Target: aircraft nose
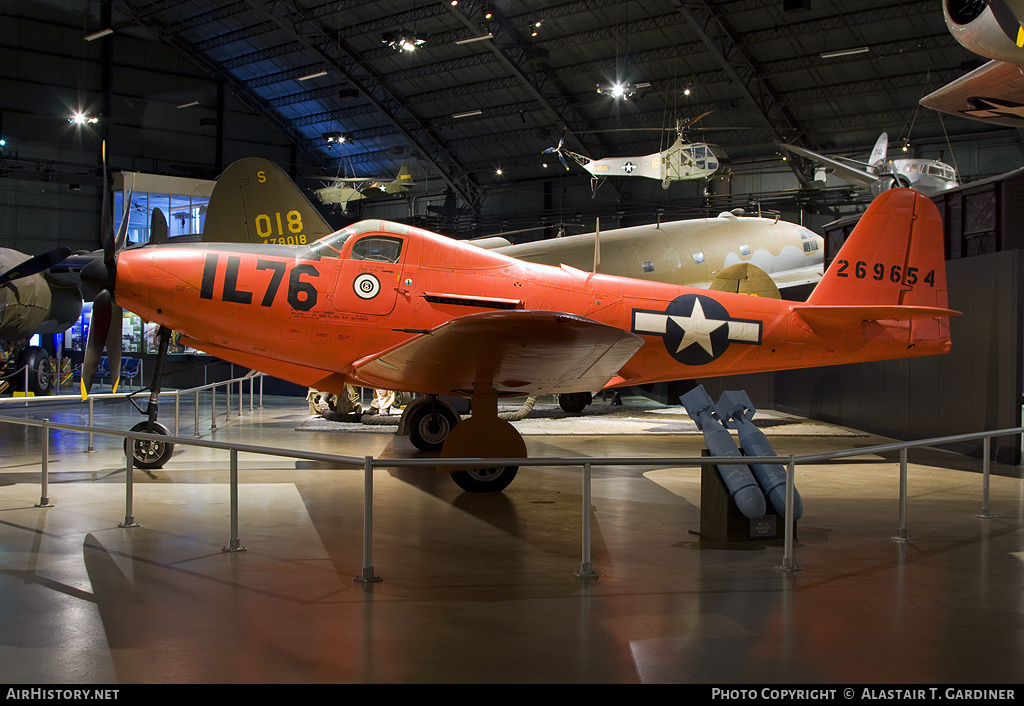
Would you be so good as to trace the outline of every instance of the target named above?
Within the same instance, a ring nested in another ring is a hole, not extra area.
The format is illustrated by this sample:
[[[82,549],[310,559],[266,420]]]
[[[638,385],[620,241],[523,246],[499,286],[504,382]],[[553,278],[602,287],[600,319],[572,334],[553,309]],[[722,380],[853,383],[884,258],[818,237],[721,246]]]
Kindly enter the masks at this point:
[[[80,275],[83,288],[94,297],[102,290],[107,289],[114,291],[115,273],[114,262],[111,262],[109,267],[101,255],[87,263],[82,267]]]

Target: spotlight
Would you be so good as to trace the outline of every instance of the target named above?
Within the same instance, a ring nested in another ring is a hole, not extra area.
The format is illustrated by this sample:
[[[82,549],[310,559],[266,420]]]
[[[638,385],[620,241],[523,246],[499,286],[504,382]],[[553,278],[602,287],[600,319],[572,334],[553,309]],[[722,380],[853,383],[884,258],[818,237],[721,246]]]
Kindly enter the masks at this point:
[[[427,42],[426,38],[406,29],[396,31],[388,32],[381,36],[381,41],[393,49],[400,52],[413,51]]]
[[[94,124],[98,123],[98,118],[89,116],[81,112],[77,112],[68,118],[68,122],[77,125]]]

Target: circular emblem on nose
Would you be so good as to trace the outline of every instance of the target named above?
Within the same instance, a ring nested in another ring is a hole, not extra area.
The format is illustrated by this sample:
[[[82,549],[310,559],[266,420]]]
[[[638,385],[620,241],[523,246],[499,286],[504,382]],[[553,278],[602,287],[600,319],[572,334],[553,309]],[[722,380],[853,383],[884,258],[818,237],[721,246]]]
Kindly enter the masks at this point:
[[[381,286],[379,280],[373,275],[368,273],[364,273],[355,278],[353,286],[355,292],[357,296],[363,299],[371,299],[377,296],[380,291]]]

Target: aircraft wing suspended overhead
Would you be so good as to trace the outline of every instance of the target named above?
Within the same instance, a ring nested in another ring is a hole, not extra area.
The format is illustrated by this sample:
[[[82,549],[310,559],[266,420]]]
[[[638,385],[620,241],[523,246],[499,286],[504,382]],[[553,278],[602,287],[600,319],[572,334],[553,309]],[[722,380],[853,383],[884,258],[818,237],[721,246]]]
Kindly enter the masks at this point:
[[[782,146],[787,150],[801,156],[824,165],[834,170],[836,175],[846,181],[857,184],[866,188],[870,188],[878,181],[878,174],[870,172],[865,168],[861,168],[842,161],[808,150],[793,145],[786,144]]]
[[[354,363],[353,368],[358,378],[387,389],[412,389],[437,394],[493,389],[500,395],[526,395],[603,387],[645,342],[641,336],[576,315],[546,311],[510,310],[467,315],[452,320],[402,344]],[[451,365],[452,360],[460,360],[459,365]]]
[[[1019,128],[1024,126],[1024,77],[1017,65],[1007,62],[991,61],[921,99],[920,103],[925,107],[950,114],[994,124]]]

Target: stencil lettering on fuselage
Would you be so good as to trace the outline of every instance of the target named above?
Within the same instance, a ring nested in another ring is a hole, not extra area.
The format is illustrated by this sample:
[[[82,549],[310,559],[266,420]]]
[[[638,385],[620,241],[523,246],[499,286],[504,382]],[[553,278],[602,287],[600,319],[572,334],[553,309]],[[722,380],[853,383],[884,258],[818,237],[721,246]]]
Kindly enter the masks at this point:
[[[761,341],[763,323],[759,320],[733,318],[722,304],[711,297],[701,295],[687,294],[674,299],[664,311],[634,309],[632,315],[632,332],[642,335],[654,335],[661,336],[670,355],[680,363],[692,366],[704,365],[720,357],[732,343],[759,345]]]

